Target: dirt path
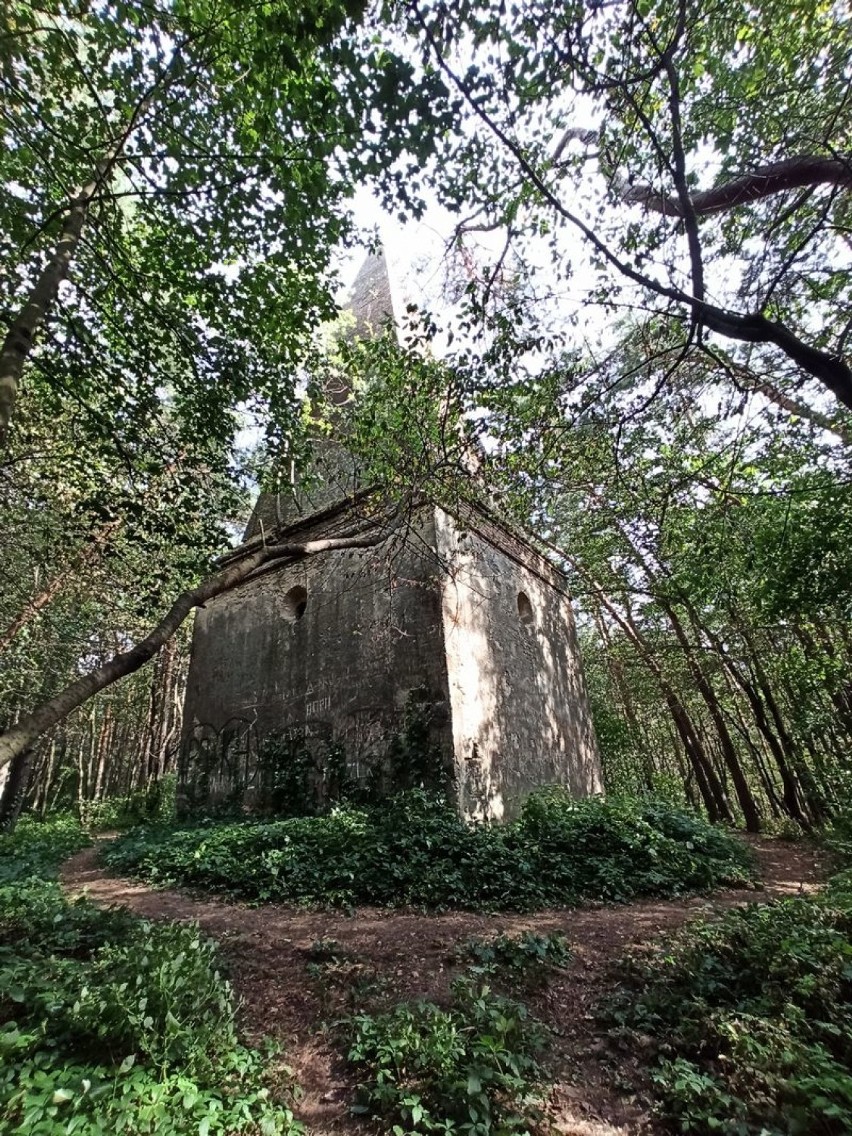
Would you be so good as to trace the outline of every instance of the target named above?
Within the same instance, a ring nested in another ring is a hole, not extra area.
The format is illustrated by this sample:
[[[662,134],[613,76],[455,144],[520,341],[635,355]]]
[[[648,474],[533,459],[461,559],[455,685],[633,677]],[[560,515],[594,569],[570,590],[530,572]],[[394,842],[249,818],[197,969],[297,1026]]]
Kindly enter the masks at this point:
[[[549,911],[524,916],[453,913],[435,916],[364,908],[349,916],[339,912],[308,912],[276,905],[256,907],[197,898],[176,891],[158,890],[109,876],[97,865],[95,849],[86,849],[66,863],[61,880],[72,895],[84,891],[98,903],[124,905],[148,919],[195,920],[220,943],[242,1004],[243,1028],[252,1041],[271,1035],[279,1041],[304,1093],[296,1109],[311,1136],[345,1136],[370,1130],[349,1116],[352,1080],[328,1023],[354,1009],[363,996],[441,997],[454,973],[452,947],[467,936],[531,930],[564,933],[574,951],[572,963],[543,993],[529,1000],[534,1013],[555,1031],[548,1063],[557,1076],[551,1104],[555,1131],[570,1136],[648,1136],[659,1131],[649,1114],[649,1102],[621,1087],[618,1065],[590,1011],[610,983],[609,965],[628,948],[667,934],[691,919],[760,898],[792,895],[813,890],[824,875],[818,853],[808,845],[753,839],[764,887],[756,893],[742,889],[678,901],[646,901],[625,906]],[[320,963],[316,943],[326,941]]]

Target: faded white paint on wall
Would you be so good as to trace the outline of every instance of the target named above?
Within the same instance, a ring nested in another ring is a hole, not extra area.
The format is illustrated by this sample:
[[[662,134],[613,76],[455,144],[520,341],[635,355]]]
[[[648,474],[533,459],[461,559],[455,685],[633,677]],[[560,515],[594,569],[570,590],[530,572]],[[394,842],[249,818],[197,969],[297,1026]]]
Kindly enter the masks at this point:
[[[453,737],[461,808],[470,817],[501,820],[513,817],[532,788],[546,784],[563,784],[579,797],[603,791],[598,754],[582,673],[570,601],[561,576],[542,558],[505,531],[499,548],[489,541],[476,521],[464,527],[440,509],[435,513],[438,550],[446,569],[442,585],[442,610]],[[519,597],[530,602],[520,610]]]

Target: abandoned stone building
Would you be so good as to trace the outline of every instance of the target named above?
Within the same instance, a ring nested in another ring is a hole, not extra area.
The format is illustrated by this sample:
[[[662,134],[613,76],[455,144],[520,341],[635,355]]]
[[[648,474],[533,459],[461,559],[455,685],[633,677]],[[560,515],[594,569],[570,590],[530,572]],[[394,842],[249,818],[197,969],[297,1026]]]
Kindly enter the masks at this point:
[[[440,777],[453,787],[462,814],[481,819],[511,819],[532,788],[559,783],[579,797],[601,791],[600,768],[566,580],[523,534],[499,521],[484,503],[449,509],[424,501],[403,519],[396,517],[372,546],[324,552],[295,561],[269,563],[232,592],[217,597],[197,613],[185,708],[179,795],[185,808],[230,804],[256,811],[283,806],[274,789],[296,784],[281,763],[300,761],[317,799],[331,793],[334,776],[354,786],[394,787],[387,756],[409,757],[400,741],[416,720]],[[246,556],[263,540],[302,542],[348,533],[375,507],[375,494],[359,488],[354,460],[340,447],[319,447],[311,481],[283,499],[261,496],[243,542],[228,559]],[[356,282],[352,304],[357,334],[366,334],[394,310],[382,254],[369,260]]]

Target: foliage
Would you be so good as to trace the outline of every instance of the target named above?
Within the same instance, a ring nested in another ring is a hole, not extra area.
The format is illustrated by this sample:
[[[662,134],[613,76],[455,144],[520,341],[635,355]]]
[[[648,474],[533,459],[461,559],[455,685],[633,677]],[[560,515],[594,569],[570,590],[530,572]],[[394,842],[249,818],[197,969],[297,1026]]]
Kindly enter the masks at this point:
[[[564,967],[572,955],[565,936],[559,934],[541,934],[527,930],[517,936],[499,934],[491,939],[471,937],[456,948],[456,958],[469,961],[468,972],[478,980],[503,981],[511,985],[535,986],[543,983],[554,968]]]
[[[675,942],[629,961],[622,974],[623,992],[608,1009],[607,1018],[635,1036],[652,1039],[655,1058],[653,1078],[666,1112],[683,1131],[737,1135],[790,1136],[807,1132],[846,1133],[852,1125],[852,911],[848,894],[830,892],[825,898],[783,900],[729,912],[721,920],[688,928]]]
[[[168,1136],[226,1136],[237,1132],[262,1133],[272,1136],[301,1130],[288,1111],[270,1102],[268,1088],[262,1084],[263,1060],[249,1049],[235,1050],[230,1061],[220,1067],[216,1081],[206,1085],[173,1069],[160,1074],[127,1058],[120,1066],[81,1064],[71,1058],[59,1059],[53,1051],[31,1051],[31,1038],[12,1027],[0,1032],[5,1064],[0,1075],[0,1092],[10,1135],[63,1136],[70,1131],[85,1136],[146,1133]]]
[[[823,838],[826,845],[842,865],[848,869],[852,864],[852,807],[847,804],[845,808],[840,810],[823,832]]]
[[[148,828],[131,832],[103,850],[103,861],[114,870],[137,874],[154,883],[187,885],[255,900],[334,904],[416,905],[432,909],[526,910],[593,899],[624,901],[639,895],[675,895],[749,880],[750,858],[742,843],[690,814],[667,805],[571,799],[565,792],[550,790],[530,796],[517,821],[501,827],[466,824],[446,802],[415,789],[370,809],[341,808],[324,817],[299,818],[268,823],[208,824],[186,829]]]
[[[0,883],[45,878],[49,878],[66,858],[88,844],[89,840],[78,819],[70,815],[61,814],[44,821],[28,816],[23,818],[11,833],[0,834]]]
[[[524,809],[518,825],[518,837],[523,846],[535,849],[538,871],[549,870],[554,891],[567,890],[581,880],[583,896],[620,902],[642,895],[674,895],[691,890],[709,890],[723,882],[743,882],[749,876],[750,855],[745,846],[722,829],[708,824],[696,815],[663,802],[622,800],[593,800],[574,802],[561,791],[533,794]]]
[[[172,773],[165,776],[147,787],[119,797],[107,797],[97,801],[85,802],[81,807],[81,818],[86,829],[93,833],[128,829],[140,824],[151,823],[168,823],[174,819],[175,811],[176,775]]]
[[[492,348],[494,338],[517,354],[532,376],[556,355],[570,322],[597,331],[625,306],[649,312],[657,324],[679,330],[688,323],[690,346],[719,353],[736,382],[736,366],[756,367],[788,391],[806,375],[821,382],[848,407],[852,406],[852,381],[844,357],[852,278],[842,241],[849,214],[847,154],[851,111],[845,103],[849,61],[849,18],[847,10],[824,0],[773,1],[756,8],[740,0],[720,10],[703,0],[619,4],[604,7],[540,0],[506,11],[480,4],[458,7],[424,0],[404,8],[405,29],[426,60],[447,78],[459,100],[457,146],[437,185],[444,204],[462,217],[455,235],[466,278],[465,305],[470,327],[492,333],[482,362],[504,376],[511,365]],[[813,175],[772,186],[765,167],[788,162]],[[691,352],[666,358],[666,380],[671,381]],[[821,178],[814,168],[839,156],[832,178]],[[710,203],[704,191],[726,191]]]
[[[0,608],[0,648],[12,654],[0,675],[0,730],[92,670],[92,655],[110,659],[144,637],[163,602],[204,577],[233,537],[248,498],[244,427],[265,435],[265,457],[302,467],[308,454],[299,385],[315,350],[318,327],[335,314],[333,251],[354,238],[347,202],[366,180],[398,208],[422,211],[418,161],[445,145],[448,109],[440,76],[403,60],[388,38],[363,25],[365,4],[357,0],[249,7],[226,0],[152,0],[143,11],[124,0],[81,6],[70,18],[62,3],[19,0],[0,13],[0,90],[5,110],[0,130],[0,278],[6,303],[0,406],[2,520],[0,534],[9,577]],[[7,456],[5,422],[14,408]]]
[[[219,972],[216,948],[192,926],[147,923],[119,909],[103,911],[84,897],[69,904],[51,876],[64,857],[87,841],[78,822],[67,817],[44,823],[25,819],[0,847],[0,884],[0,1111],[4,1119],[4,1132],[48,1136],[149,1132],[191,1136],[201,1133],[265,1132],[270,1134],[300,1131],[289,1110],[271,1098],[265,1058],[237,1042],[231,988]]]
[[[360,1106],[356,1109],[384,1119],[396,1136],[434,1132],[490,1136],[529,1132],[529,1115],[534,1112],[534,1092],[542,1073],[535,1058],[545,1042],[541,1028],[529,1018],[525,1006],[496,994],[471,978],[460,978],[453,984],[451,1005],[445,1010],[430,1002],[402,1003],[383,1015],[355,1015],[349,1059],[365,1070],[369,1078],[359,1085]]]

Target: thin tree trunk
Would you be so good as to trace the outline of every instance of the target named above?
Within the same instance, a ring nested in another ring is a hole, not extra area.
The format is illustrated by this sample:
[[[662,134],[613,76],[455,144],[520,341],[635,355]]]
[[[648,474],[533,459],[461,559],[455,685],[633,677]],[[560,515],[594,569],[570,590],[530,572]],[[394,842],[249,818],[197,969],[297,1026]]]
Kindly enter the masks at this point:
[[[782,780],[784,809],[787,815],[807,829],[811,827],[810,820],[803,809],[797,780],[788,763],[784,748],[770,725],[764,704],[754,685],[744,674],[725,646],[707,626],[702,629],[719,654],[725,667],[733,680],[745,695],[750,706],[758,729],[766,741]],[[690,612],[691,618],[697,619],[697,613]]]
[[[17,753],[11,762],[0,800],[0,829],[10,830],[14,828],[20,815],[28,792],[33,761],[32,749]]]
[[[700,664],[695,659],[692,645],[673,607],[664,600],[658,599],[661,607],[668,617],[679,643],[683,649],[689,671],[710,713],[719,741],[723,763],[730,774],[734,788],[746,825],[747,831],[755,833],[760,831],[761,821],[759,810],[753,796],[725,721],[718,699]]]
[[[106,771],[108,766],[114,728],[114,721],[109,704],[104,709],[103,719],[98,734],[95,781],[93,795],[93,800],[98,801],[102,800],[105,795],[104,790]]]
[[[764,702],[768,709],[775,726],[776,733],[786,758],[785,765],[789,772],[796,771],[796,776],[793,783],[798,782],[804,803],[812,819],[819,823],[824,817],[824,807],[815,789],[811,775],[800,755],[794,741],[787,728],[750,633],[740,620],[739,632],[750,649],[751,661],[751,668]]]
[[[33,804],[36,812],[43,817],[47,811],[47,803],[54,776],[56,757],[56,739],[52,738],[46,754],[43,772],[37,782],[37,795]]]
[[[643,733],[636,716],[621,664],[616,658],[611,638],[605,622],[597,611],[596,616],[597,627],[605,648],[607,668],[622,705],[624,715],[640,745],[643,741]],[[653,765],[649,767],[649,759],[643,751],[639,756],[643,779],[647,792],[654,793]]]
[[[83,550],[34,597],[28,602],[19,614],[0,636],[0,655],[4,652],[18,633],[48,605],[62,589],[71,575],[97,560],[112,535],[122,522],[117,520],[103,525],[92,537]]]
[[[640,656],[659,684],[684,746],[685,752],[695,771],[696,779],[710,819],[729,821],[733,820],[724,791],[689,715],[635,624],[631,616],[622,614],[608,596],[603,588],[586,569],[583,565],[563,552],[577,571],[586,581],[600,602],[634,644]]]

